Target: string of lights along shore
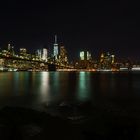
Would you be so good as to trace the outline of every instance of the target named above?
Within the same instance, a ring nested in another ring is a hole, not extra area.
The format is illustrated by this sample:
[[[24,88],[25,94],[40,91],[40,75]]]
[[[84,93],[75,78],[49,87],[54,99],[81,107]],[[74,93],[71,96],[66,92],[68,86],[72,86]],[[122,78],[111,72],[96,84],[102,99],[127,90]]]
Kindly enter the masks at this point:
[[[69,62],[68,57],[68,53],[64,45],[59,46],[57,35],[55,35],[54,38],[54,43],[52,47],[52,51],[46,48],[38,49],[32,54],[28,52],[29,51],[25,48],[20,48],[18,53],[15,53],[13,45],[9,44],[8,45],[6,49],[1,48],[0,53],[0,71],[15,71],[19,70],[32,71],[47,71],[50,65],[54,65],[57,69],[63,69],[67,70],[71,69],[78,70],[82,69],[86,70],[95,71],[111,71],[130,70],[140,70],[140,66],[139,63],[134,63],[127,59],[121,62],[117,62],[117,61],[114,54],[110,54],[109,52],[103,52],[99,54],[99,58],[100,59],[96,60],[92,58],[92,54],[88,51],[86,50],[82,50],[79,52],[79,56],[77,56],[77,60],[75,60],[71,62]]]

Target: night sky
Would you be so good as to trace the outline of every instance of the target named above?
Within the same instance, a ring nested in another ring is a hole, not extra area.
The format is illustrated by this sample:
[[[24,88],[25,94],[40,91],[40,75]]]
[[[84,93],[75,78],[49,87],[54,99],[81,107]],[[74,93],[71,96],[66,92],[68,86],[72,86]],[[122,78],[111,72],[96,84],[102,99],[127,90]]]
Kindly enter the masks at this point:
[[[99,54],[104,51],[108,51],[114,54],[118,57],[137,59],[140,59],[140,21],[139,23],[140,13],[139,4],[133,2],[129,3],[127,0],[123,0],[105,1],[101,0],[94,2],[83,1],[79,2],[66,0],[64,1],[60,0],[56,1],[50,0],[43,1],[39,0],[38,1],[32,0],[25,1],[17,0],[12,0],[6,1],[0,2],[0,47],[3,48],[10,42],[14,45],[17,50],[21,47],[25,47],[31,52],[35,51],[36,49],[45,47],[52,50],[54,39],[54,35],[57,34],[58,36],[58,44],[64,44],[69,54],[70,58],[78,58],[80,50],[88,50],[92,53],[92,57],[95,58],[99,57]]]

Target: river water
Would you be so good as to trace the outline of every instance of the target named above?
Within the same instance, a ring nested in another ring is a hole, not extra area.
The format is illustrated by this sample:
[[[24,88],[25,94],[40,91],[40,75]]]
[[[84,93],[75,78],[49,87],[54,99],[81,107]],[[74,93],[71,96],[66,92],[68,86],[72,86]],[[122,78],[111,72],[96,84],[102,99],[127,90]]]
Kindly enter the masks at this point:
[[[30,107],[36,109],[44,109],[44,106],[56,104],[60,104],[65,102],[72,103],[80,104],[81,103],[90,102],[92,106],[97,106],[101,108],[114,108],[121,109],[123,108],[127,110],[134,111],[140,109],[140,72],[121,72],[116,73],[100,72],[99,73],[95,72],[0,72],[0,108],[7,106],[17,106]]]

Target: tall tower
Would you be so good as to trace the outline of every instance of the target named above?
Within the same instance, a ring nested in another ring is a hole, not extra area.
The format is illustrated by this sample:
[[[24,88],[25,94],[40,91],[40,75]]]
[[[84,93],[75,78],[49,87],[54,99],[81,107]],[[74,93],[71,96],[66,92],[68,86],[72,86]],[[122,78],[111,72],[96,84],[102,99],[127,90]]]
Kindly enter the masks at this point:
[[[41,49],[38,49],[36,52],[37,57],[41,60],[41,58],[42,54]]]
[[[12,50],[11,49],[11,44],[8,44],[8,51]]]
[[[62,64],[64,64],[68,63],[67,52],[64,46],[61,46],[60,49],[60,55],[59,59]]]
[[[104,53],[102,53],[100,57],[100,63],[103,63],[104,59]]]
[[[20,48],[20,55],[24,56],[28,53],[27,52],[26,48]]]
[[[57,39],[57,35],[55,35],[55,41],[53,50],[53,54],[55,58],[56,61],[58,58],[58,46]]]
[[[45,48],[43,48],[42,57],[43,60],[47,61],[48,53],[47,54],[47,49]]]
[[[15,54],[14,50],[14,46],[11,46],[11,44],[8,44],[8,50],[9,54],[13,56]]]
[[[82,51],[80,53],[80,60],[84,60],[85,58],[85,53],[86,52]]]
[[[111,63],[114,64],[115,59],[115,55],[111,55]]]
[[[80,60],[91,60],[91,53],[88,52],[90,51],[81,51],[80,54]]]

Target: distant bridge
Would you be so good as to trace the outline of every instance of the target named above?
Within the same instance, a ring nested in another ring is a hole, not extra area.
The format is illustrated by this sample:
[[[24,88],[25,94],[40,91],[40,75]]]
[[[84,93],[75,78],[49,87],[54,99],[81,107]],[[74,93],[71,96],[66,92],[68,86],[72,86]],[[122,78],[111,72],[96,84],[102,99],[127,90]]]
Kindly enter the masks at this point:
[[[28,59],[30,58],[22,58],[18,56],[7,56],[0,54],[0,58],[1,58],[5,60],[18,60],[16,61],[20,60],[18,61],[24,61],[34,63],[42,64],[43,62],[43,64],[48,66],[48,70],[49,70],[52,71],[50,70],[55,71],[57,69],[73,69],[73,67],[71,66],[60,64],[58,64],[54,62],[46,62],[42,60],[30,59],[32,58]]]

